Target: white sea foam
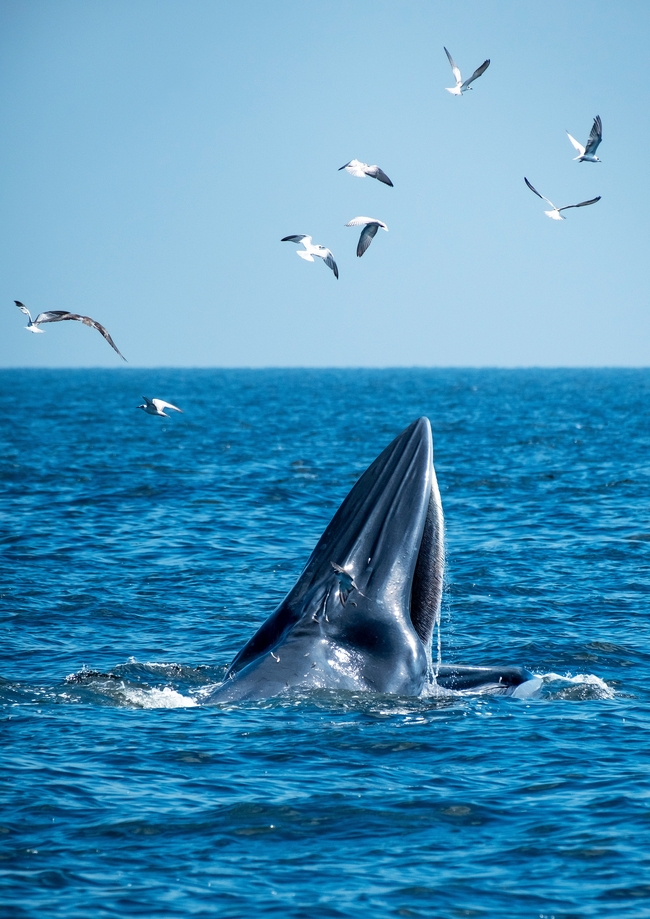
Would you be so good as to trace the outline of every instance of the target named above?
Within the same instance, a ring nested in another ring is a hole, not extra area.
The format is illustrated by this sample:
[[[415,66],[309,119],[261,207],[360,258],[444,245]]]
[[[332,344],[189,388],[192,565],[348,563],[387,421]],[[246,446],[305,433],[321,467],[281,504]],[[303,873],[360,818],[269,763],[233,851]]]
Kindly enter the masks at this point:
[[[610,699],[615,697],[615,692],[606,682],[596,675],[579,673],[573,676],[568,674],[562,675],[552,672],[537,677],[542,681],[542,690],[544,695],[549,695],[577,699],[583,698],[600,699]]]
[[[122,687],[120,693],[130,704],[140,708],[152,709],[157,708],[170,708],[193,707],[198,704],[195,698],[183,695],[170,687],[158,688],[146,688]]]

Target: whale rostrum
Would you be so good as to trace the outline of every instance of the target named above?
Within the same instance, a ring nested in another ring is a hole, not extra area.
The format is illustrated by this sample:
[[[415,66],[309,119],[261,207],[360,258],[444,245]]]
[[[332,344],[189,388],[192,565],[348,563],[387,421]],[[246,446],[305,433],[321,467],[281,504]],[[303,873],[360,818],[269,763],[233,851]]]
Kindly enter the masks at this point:
[[[278,607],[234,658],[222,683],[209,695],[208,702],[264,699],[292,690],[335,689],[419,696],[431,676],[430,655],[432,632],[440,614],[444,574],[444,524],[441,500],[433,465],[433,445],[429,419],[421,416],[391,442],[356,482],[319,540],[295,585]],[[478,689],[484,687],[505,693],[533,675],[521,667],[486,668],[445,665],[437,668],[436,683],[448,689]]]

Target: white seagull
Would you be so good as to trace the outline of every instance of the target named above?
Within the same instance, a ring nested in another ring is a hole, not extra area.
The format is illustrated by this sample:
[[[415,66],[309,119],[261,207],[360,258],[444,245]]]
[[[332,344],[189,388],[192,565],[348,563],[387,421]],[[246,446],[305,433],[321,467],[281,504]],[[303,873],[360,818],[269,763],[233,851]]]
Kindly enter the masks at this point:
[[[172,404],[159,399],[150,399],[144,396],[145,404],[137,406],[144,410],[147,414],[160,416],[168,418],[170,416],[165,413],[164,409],[168,408],[178,412],[182,413],[182,410]]]
[[[313,255],[321,258],[325,263],[333,272],[336,279],[339,277],[338,269],[332,253],[329,249],[312,243],[312,237],[307,235],[291,235],[283,238],[281,241],[289,241],[303,244],[304,250],[297,250],[296,254],[305,260],[310,262],[314,261]]]
[[[452,73],[456,82],[456,87],[445,89],[453,95],[460,96],[473,87],[469,85],[483,74],[490,64],[490,59],[485,60],[474,72],[471,77],[463,82],[460,71],[451,56],[448,50],[443,46],[451,67]]]
[[[84,324],[99,331],[109,344],[123,360],[126,360],[117,347],[106,329],[98,322],[89,317],[76,314],[66,311],[54,311],[42,312],[34,319],[32,319],[30,312],[21,301],[14,301],[16,306],[27,316],[29,321],[26,329],[34,333],[42,333],[43,331],[39,326],[44,323],[64,321],[65,320],[75,320],[80,321]]]
[[[364,226],[359,239],[356,252],[358,258],[365,253],[380,227],[384,230],[388,231],[387,225],[380,220],[363,216],[359,216],[349,221],[345,226]]]
[[[579,155],[573,161],[602,162],[595,154],[598,147],[602,141],[602,124],[600,116],[596,116],[593,123],[592,128],[586,146],[581,145],[568,131],[566,132],[571,143]]]
[[[369,165],[356,159],[354,159],[338,169],[338,171],[345,170],[350,174],[356,177],[369,177],[374,178],[386,185],[393,187],[393,183],[378,165]]]
[[[565,206],[558,208],[547,198],[539,193],[533,186],[525,176],[524,178],[526,184],[531,191],[551,206],[552,210],[543,212],[550,218],[556,220],[566,219],[561,213],[561,211],[572,208],[582,207],[594,204],[600,200],[601,196],[572,205]]]
[[[329,562],[336,573],[342,605],[345,606],[352,590],[357,591],[361,596],[365,596],[359,590],[353,576],[344,568],[333,561]]]

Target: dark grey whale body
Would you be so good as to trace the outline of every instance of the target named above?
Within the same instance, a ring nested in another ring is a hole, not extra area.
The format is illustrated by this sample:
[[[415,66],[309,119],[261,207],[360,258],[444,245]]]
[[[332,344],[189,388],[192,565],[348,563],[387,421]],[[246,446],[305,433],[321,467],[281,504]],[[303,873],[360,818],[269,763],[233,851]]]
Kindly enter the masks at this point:
[[[424,416],[405,429],[367,469],[344,500],[313,551],[299,579],[284,600],[235,657],[223,681],[206,700],[211,703],[268,698],[293,689],[304,690],[326,688],[419,696],[429,678],[429,657],[427,650],[440,610],[444,571],[444,529],[442,507],[434,469],[431,426]],[[449,690],[484,689],[506,693],[533,675],[520,667],[488,668],[445,665],[438,668],[436,683]]]

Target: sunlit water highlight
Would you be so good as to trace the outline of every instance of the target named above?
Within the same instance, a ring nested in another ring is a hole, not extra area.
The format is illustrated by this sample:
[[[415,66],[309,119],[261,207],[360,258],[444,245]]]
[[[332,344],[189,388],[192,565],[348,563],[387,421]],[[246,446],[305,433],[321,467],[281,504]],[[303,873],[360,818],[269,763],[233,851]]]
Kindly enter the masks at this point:
[[[240,916],[334,917],[439,916],[647,917],[650,912],[650,786],[648,668],[650,371],[116,371],[7,371],[0,373],[4,415],[0,440],[2,782],[0,824],[0,915],[13,917]],[[292,585],[316,540],[356,478],[398,432],[421,413],[430,416],[447,531],[447,579],[441,624],[443,662],[525,665],[537,676],[508,697],[448,693],[430,685],[419,699],[319,691],[256,703],[203,706],[231,658]],[[167,399],[186,411],[166,421],[135,410],[143,394]]]

